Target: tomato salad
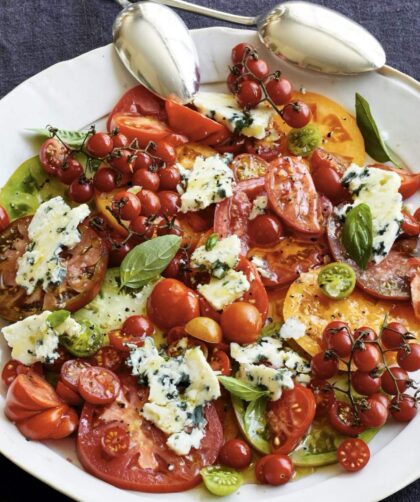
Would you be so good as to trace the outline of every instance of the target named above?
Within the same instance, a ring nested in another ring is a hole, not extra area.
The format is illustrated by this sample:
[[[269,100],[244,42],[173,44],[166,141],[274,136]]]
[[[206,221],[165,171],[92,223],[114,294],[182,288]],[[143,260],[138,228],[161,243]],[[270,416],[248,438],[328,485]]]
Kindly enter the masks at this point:
[[[7,392],[4,412],[26,438],[36,440],[74,438],[80,462],[89,473],[120,488],[158,493],[188,490],[202,482],[212,494],[222,496],[235,492],[245,480],[279,486],[292,480],[300,467],[318,467],[337,462],[350,473],[366,467],[370,457],[368,442],[389,419],[407,423],[416,416],[420,395],[412,374],[420,369],[420,260],[416,254],[420,225],[420,208],[413,212],[404,201],[420,190],[420,176],[394,164],[365,99],[356,94],[356,119],[330,98],[304,90],[297,91],[279,70],[272,72],[253,46],[242,43],[233,48],[226,93],[199,92],[189,106],[162,100],[140,85],[126,92],[109,115],[106,130],[67,131],[51,127],[37,132],[45,137],[37,156],[20,165],[0,192],[0,315],[11,324],[1,330],[12,352],[1,373]]]

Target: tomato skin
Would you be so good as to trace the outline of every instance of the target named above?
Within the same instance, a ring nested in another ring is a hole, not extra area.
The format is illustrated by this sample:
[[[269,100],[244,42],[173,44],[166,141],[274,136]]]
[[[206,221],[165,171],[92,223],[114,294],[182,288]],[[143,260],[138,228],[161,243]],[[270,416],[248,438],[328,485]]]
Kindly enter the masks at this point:
[[[127,318],[124,322],[122,326],[121,330],[124,335],[143,337],[150,336],[153,334],[154,330],[153,326],[149,319],[144,316],[140,315],[134,315]]]
[[[329,388],[329,383],[325,380],[316,379],[312,379],[309,386],[313,393],[315,398],[316,404],[316,417],[324,417],[327,415],[328,411],[331,406],[336,400],[335,393],[333,389]]]
[[[287,454],[293,451],[306,433],[314,419],[316,411],[316,401],[313,392],[308,388],[296,383],[293,389],[285,390],[279,400],[268,403],[268,408],[267,419],[271,432],[274,437],[272,444],[273,453],[282,454]]]
[[[353,354],[353,360],[358,369],[365,372],[369,372],[375,369],[381,361],[382,357],[380,349],[375,345],[368,343],[362,348],[356,347]]]
[[[311,118],[311,111],[309,107],[305,102],[297,100],[289,103],[284,106],[281,113],[283,119],[290,127],[295,128],[301,128],[307,125]]]
[[[252,108],[258,105],[262,98],[262,91],[260,86],[257,82],[250,80],[242,80],[238,85],[238,90],[236,94],[236,98],[238,105],[242,108]]]
[[[161,205],[160,201],[157,195],[153,192],[149,190],[143,189],[136,195],[140,201],[141,205],[141,214],[144,216],[149,216],[156,215],[160,211]]]
[[[113,199],[112,206],[113,211],[117,214],[120,219],[125,220],[134,220],[140,214],[141,208],[141,204],[138,198],[134,194],[127,191],[117,192]]]
[[[83,370],[90,367],[90,364],[86,360],[80,359],[72,359],[67,361],[62,365],[60,373],[60,377],[63,383],[76,392],[78,392],[78,386],[80,377]]]
[[[249,222],[248,229],[251,241],[251,244],[258,246],[273,246],[279,241],[281,236],[282,236],[283,230],[281,222],[275,217],[270,215],[260,215]]]
[[[420,235],[420,224],[415,217],[408,213],[404,211],[403,212],[403,220],[401,228],[404,233],[409,236],[416,236]]]
[[[359,412],[359,416],[363,424],[368,428],[376,427],[380,427],[384,425],[387,420],[388,416],[388,411],[387,407],[376,399],[367,399],[367,409],[362,408]]]
[[[363,327],[357,328],[354,332],[354,339],[357,340],[368,342],[375,341],[377,338],[377,334],[372,328],[364,326]]]
[[[42,166],[45,172],[50,175],[55,176],[58,170],[64,163],[68,155],[68,149],[60,142],[55,138],[49,138],[42,144],[40,150],[39,155],[39,159]]]
[[[393,367],[388,370],[384,372],[381,378],[382,389],[388,394],[394,395],[398,394],[398,390],[401,393],[405,391],[408,386],[409,378],[407,373],[403,368]],[[396,382],[393,382],[395,378]]]
[[[165,216],[169,217],[174,215],[178,212],[180,205],[180,197],[178,193],[173,191],[159,191],[158,195],[160,203],[160,212]]]
[[[174,167],[167,167],[160,170],[159,175],[160,186],[161,190],[172,190],[172,191],[176,190],[179,183],[180,183],[181,179],[180,173],[178,169]]]
[[[353,343],[353,341],[349,327],[347,323],[343,323],[339,321],[333,321],[326,326],[323,333],[323,340],[326,348],[332,349],[336,352],[338,356],[343,357],[347,357],[350,355]]]
[[[231,376],[232,370],[231,363],[229,357],[225,351],[218,349],[214,349],[211,355],[209,363],[211,367],[214,371],[220,371],[222,375],[227,376]]]
[[[5,364],[2,371],[1,377],[5,385],[9,386],[19,374],[26,374],[30,372],[34,372],[41,376],[43,373],[42,364],[38,362],[30,366],[23,365],[21,362],[12,359]]]
[[[195,292],[188,288],[182,283],[175,279],[164,279],[155,286],[148,300],[147,307],[148,316],[157,326],[163,329],[168,329],[172,327],[186,324],[189,320],[199,316],[200,311],[198,298]]]
[[[127,335],[122,332],[122,330],[113,330],[108,333],[108,335],[111,346],[121,353],[129,353],[130,350],[127,344],[131,344],[140,347],[144,345],[144,341],[147,336],[143,335],[138,336],[136,335]]]
[[[397,350],[404,342],[405,338],[404,338],[407,333],[407,330],[403,324],[395,322],[391,322],[383,329],[381,339],[382,345],[387,349],[392,349]]]
[[[235,438],[228,441],[223,445],[220,451],[219,456],[219,460],[225,465],[232,468],[237,469],[243,469],[249,466],[251,459],[251,449],[247,443],[244,440]]]
[[[242,344],[249,343],[254,343],[257,339],[262,326],[262,321],[261,314],[255,306],[246,302],[234,302],[226,307],[221,316],[221,325],[224,337],[229,341]]]
[[[82,176],[82,177],[76,179],[72,181],[69,187],[69,195],[71,199],[75,202],[81,203],[85,203],[89,202],[92,198],[94,194],[93,183],[87,179]]]
[[[268,295],[264,286],[259,273],[256,267],[252,262],[241,256],[237,269],[245,274],[250,284],[250,289],[243,295],[243,300],[255,306],[261,314],[264,323],[268,315],[269,303]]]
[[[408,198],[415,194],[420,188],[420,173],[415,174],[401,169],[381,164],[376,163],[368,167],[373,167],[378,168],[389,171],[396,172],[401,178],[401,184],[399,190],[404,200]]]
[[[391,403],[391,413],[394,419],[399,422],[408,422],[412,420],[416,416],[418,408],[417,401],[413,397],[403,393],[400,400],[398,397],[394,397]]]
[[[408,344],[407,351],[404,347],[398,351],[397,358],[398,363],[401,368],[408,372],[412,372],[416,371],[420,369],[420,345],[416,343]]]
[[[318,148],[313,151],[310,161],[311,167],[311,174],[317,191],[326,195],[335,205],[350,198],[348,191],[341,185],[341,178],[347,167],[338,157],[321,148]]]
[[[91,155],[95,157],[105,157],[111,153],[114,147],[114,142],[110,135],[103,132],[96,132],[88,138],[85,144],[86,151]]]
[[[292,97],[293,89],[291,84],[289,80],[285,78],[281,77],[282,78],[274,78],[270,80],[266,84],[266,88],[268,93],[270,97],[276,105],[283,105],[290,101]]]
[[[254,51],[255,51],[255,49],[251,44],[245,43],[240,43],[233,47],[231,53],[231,57],[232,61],[234,64],[238,64],[242,62],[245,56],[249,54]]]
[[[26,438],[34,440],[57,439],[61,439],[70,435],[76,430],[78,423],[78,417],[76,412],[66,404],[61,405],[41,412],[16,424],[19,430]]]
[[[343,468],[349,472],[357,472],[366,466],[370,458],[370,451],[368,445],[363,440],[356,438],[351,438],[343,441],[339,446],[337,450],[337,457],[340,464]]]
[[[160,182],[159,175],[155,172],[153,172],[147,169],[138,169],[134,174],[132,180],[134,186],[138,185],[145,189],[155,192],[159,189]]]
[[[80,375],[78,386],[78,390],[83,399],[87,402],[96,405],[103,405],[111,403],[115,400],[120,390],[120,383],[118,377],[111,371],[105,368],[92,366],[83,370]]]
[[[390,407],[390,403],[391,405],[389,398],[384,394],[379,392],[370,396],[370,399],[379,401],[379,402],[383,404],[383,405],[387,410],[389,416]]]
[[[325,352],[321,352],[312,357],[311,363],[311,370],[313,374],[316,378],[325,380],[331,378],[337,374],[338,370],[338,362],[337,357],[332,354],[330,355]]]
[[[123,354],[111,346],[103,346],[89,359],[89,363],[93,366],[98,366],[106,368],[110,370],[115,373],[120,369],[124,361],[124,357]]]
[[[56,391],[59,397],[67,404],[71,406],[77,406],[82,405],[83,401],[79,394],[65,384],[59,380],[56,386]]]
[[[363,372],[357,369],[352,375],[352,385],[355,391],[360,394],[370,396],[376,393],[380,390],[381,386],[381,377],[373,377],[367,372]]]
[[[351,407],[348,403],[341,401],[336,401],[331,406],[328,413],[329,420],[333,428],[342,434],[350,436],[356,436],[365,430],[365,426],[359,423],[359,420]]]
[[[268,459],[264,463],[262,467],[263,476],[265,480],[265,482],[271,485],[276,486],[282,485],[288,482],[292,477],[294,473],[294,468],[293,464],[291,460],[287,455],[282,455],[276,454],[274,455],[270,455]]]

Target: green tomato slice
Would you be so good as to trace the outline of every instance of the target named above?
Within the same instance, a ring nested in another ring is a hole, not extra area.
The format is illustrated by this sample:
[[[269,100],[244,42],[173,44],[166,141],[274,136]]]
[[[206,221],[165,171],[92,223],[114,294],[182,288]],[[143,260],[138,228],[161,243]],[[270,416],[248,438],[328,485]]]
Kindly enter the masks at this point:
[[[77,357],[88,357],[97,352],[104,342],[104,334],[92,324],[86,321],[81,321],[80,323],[83,328],[83,330],[78,337],[71,337],[64,335],[60,337],[60,344],[65,348],[73,355]]]
[[[322,269],[318,276],[318,285],[324,294],[331,299],[342,299],[348,297],[354,290],[356,282],[356,276],[352,267],[344,263],[336,262],[329,264],[322,268]]]
[[[263,454],[267,454],[271,453],[270,444],[268,440],[268,436],[265,409],[266,411],[266,402],[265,398],[261,398],[253,402],[248,403],[235,396],[231,395],[232,405],[241,431],[249,443],[259,452]]]
[[[200,472],[206,487],[212,495],[221,496],[226,496],[235,492],[243,483],[243,478],[240,472],[229,468],[215,465],[203,468]]]
[[[288,150],[295,155],[305,157],[311,154],[313,150],[314,150],[320,146],[322,141],[322,136],[319,127],[315,124],[310,123],[306,126],[298,129],[292,129],[288,135]]]

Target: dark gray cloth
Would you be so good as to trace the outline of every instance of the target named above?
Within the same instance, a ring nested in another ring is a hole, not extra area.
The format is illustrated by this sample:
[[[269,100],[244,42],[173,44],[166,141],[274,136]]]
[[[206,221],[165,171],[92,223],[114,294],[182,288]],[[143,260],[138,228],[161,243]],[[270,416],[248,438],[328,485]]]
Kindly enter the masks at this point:
[[[68,59],[110,42],[112,22],[120,8],[113,0],[0,0],[0,98],[22,81],[57,62]],[[359,22],[374,34],[385,47],[388,63],[416,78],[420,79],[420,46],[419,42],[420,24],[420,0],[321,0],[317,2],[336,9]],[[22,471],[1,456],[0,468],[2,483],[0,494],[0,501],[14,502],[24,500],[30,495],[30,500],[66,500],[66,498]],[[275,0],[196,0],[196,3],[246,15],[253,15],[262,12],[275,3]],[[388,499],[387,502],[420,502],[420,480]],[[188,26],[194,28],[225,23],[186,13],[181,13]],[[376,481],[380,484],[380,472]],[[404,461],[403,451],[400,461]]]

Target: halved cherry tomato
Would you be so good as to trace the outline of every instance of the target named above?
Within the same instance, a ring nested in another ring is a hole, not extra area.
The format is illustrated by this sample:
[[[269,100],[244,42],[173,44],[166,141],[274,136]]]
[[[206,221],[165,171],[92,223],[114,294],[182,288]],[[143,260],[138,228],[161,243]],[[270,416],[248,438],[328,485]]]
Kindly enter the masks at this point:
[[[320,221],[320,209],[319,199],[306,163],[301,159],[294,157],[282,157],[270,163],[266,176],[266,189],[269,202],[271,207],[289,227],[299,232],[317,235],[321,234],[323,230]]]
[[[404,233],[405,234],[409,236],[416,236],[420,235],[420,222],[412,215],[404,211],[402,212],[403,216],[403,221],[401,227],[401,228]]]
[[[67,404],[71,406],[77,406],[82,405],[83,401],[79,394],[61,381],[62,380],[58,380],[56,387],[56,391],[59,397]]]
[[[127,344],[132,344],[139,347],[144,345],[145,336],[141,336],[125,335],[122,331],[117,329],[118,330],[113,330],[108,333],[109,340],[111,345],[118,351],[128,353],[130,349]]]
[[[269,403],[267,417],[269,426],[272,436],[272,449],[274,453],[283,454],[287,454],[294,450],[310,426],[315,416],[316,408],[316,402],[313,392],[309,389],[299,384],[295,384],[293,389],[284,391],[280,399]]]
[[[78,386],[81,373],[87,368],[91,366],[86,360],[80,359],[71,359],[73,360],[66,361],[61,368],[60,375],[61,380],[69,387],[74,391],[78,392]]]
[[[26,374],[30,372],[34,372],[41,376],[42,376],[43,372],[42,364],[38,362],[30,366],[27,366],[16,360],[12,359],[5,364],[2,371],[1,377],[6,386],[10,386],[10,385],[19,374]]]
[[[166,121],[165,101],[154,94],[142,85],[137,85],[137,86],[127,91],[119,100],[111,112],[107,121],[107,129],[110,133],[112,130],[111,124],[114,113],[129,113],[155,117],[161,121]]]
[[[89,403],[99,405],[109,404],[115,400],[120,390],[120,383],[118,377],[111,371],[102,367],[93,366],[83,370],[80,375],[78,386],[78,390],[81,396]]]
[[[336,401],[330,406],[328,413],[329,420],[333,428],[342,434],[350,436],[356,436],[365,430],[365,426],[361,424],[359,419],[350,404],[342,401]]]
[[[248,154],[240,154],[233,159],[232,166],[236,181],[242,181],[247,179],[258,178],[264,176],[266,172],[268,167],[268,163],[262,158],[256,155]]]
[[[59,141],[55,138],[48,138],[42,145],[39,154],[40,163],[47,174],[55,176],[63,165],[67,157],[69,152],[67,148]]]
[[[27,438],[34,440],[57,439],[61,439],[70,435],[76,430],[78,423],[78,417],[76,412],[66,404],[60,404],[60,405],[46,410],[24,420],[20,421],[16,424],[21,433]]]
[[[361,439],[355,438],[351,438],[343,441],[339,446],[337,450],[337,457],[340,464],[344,469],[350,472],[357,472],[366,466],[370,458],[370,451],[368,445]]]
[[[193,142],[202,140],[214,134],[219,134],[224,131],[225,127],[217,122],[186,106],[167,100],[165,104],[169,127],[174,131],[182,134],[186,136]]]
[[[259,311],[261,314],[264,323],[268,313],[269,305],[269,301],[268,296],[260,275],[255,265],[244,257],[241,257],[236,270],[243,272],[247,278],[250,284],[249,290],[243,295],[243,301],[253,304]]]
[[[209,363],[211,367],[214,371],[219,371],[223,375],[227,376],[231,375],[232,370],[231,363],[229,357],[224,350],[214,349],[211,354]]]
[[[111,346],[101,347],[89,360],[89,361],[92,366],[98,366],[106,368],[114,372],[118,371],[122,365],[124,361],[124,355],[120,351],[115,348]]]
[[[101,446],[105,454],[109,457],[118,457],[122,455],[126,454],[130,446],[130,436],[127,427],[124,425],[116,423],[114,424],[111,423],[103,428],[101,440]]]
[[[403,169],[401,169],[382,164],[374,164],[369,167],[374,167],[382,169],[389,171],[396,172],[401,178],[401,184],[399,190],[404,200],[408,198],[415,194],[420,188],[420,173],[411,173]]]
[[[312,379],[309,386],[312,390],[315,398],[316,404],[316,417],[322,417],[326,416],[331,406],[336,400],[335,391],[329,388],[329,384],[327,380]]]
[[[311,174],[316,188],[320,193],[324,194],[332,201],[337,204],[349,198],[349,192],[341,185],[341,179],[348,165],[348,162],[329,152],[321,148],[319,148],[313,151],[310,161],[311,167]]]
[[[136,382],[129,378],[121,378],[122,391],[115,402],[104,407],[86,404],[82,412],[77,440],[77,447],[79,459],[88,472],[105,481],[121,488],[149,492],[174,492],[186,490],[201,483],[200,469],[215,462],[223,440],[223,431],[215,409],[212,404],[205,406],[204,413],[206,423],[205,434],[198,449],[193,448],[188,456],[178,456],[166,445],[167,436],[150,422],[144,420],[138,412],[147,400],[147,389],[139,388]],[[130,437],[130,447],[126,453],[111,459],[105,455],[101,444],[103,427],[117,422],[127,427]]]

